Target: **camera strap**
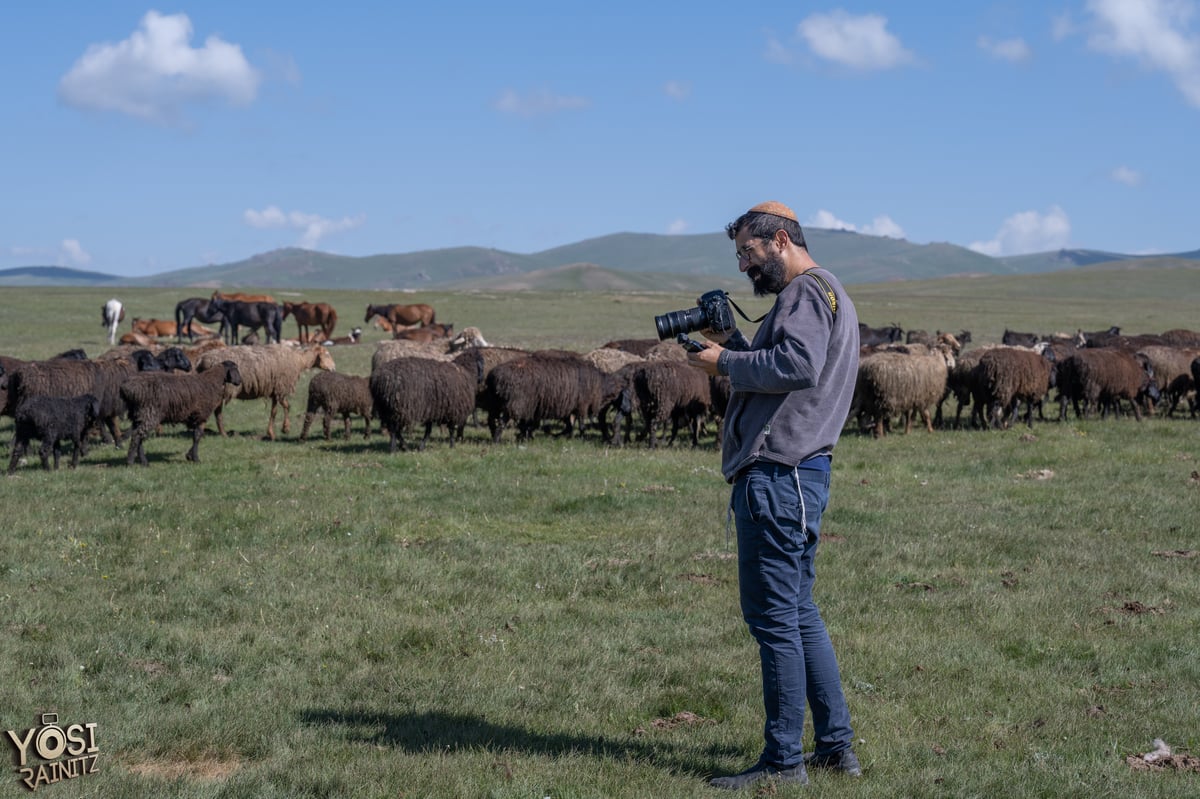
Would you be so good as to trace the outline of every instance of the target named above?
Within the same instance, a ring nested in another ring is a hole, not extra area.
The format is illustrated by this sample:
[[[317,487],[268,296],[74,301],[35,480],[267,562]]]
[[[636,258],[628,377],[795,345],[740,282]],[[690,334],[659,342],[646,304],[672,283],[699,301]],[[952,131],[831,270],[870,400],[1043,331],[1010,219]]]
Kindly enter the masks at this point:
[[[836,317],[838,306],[837,296],[829,282],[819,275],[810,269],[800,274],[811,277],[820,284],[822,291],[831,310],[832,314]],[[757,324],[766,318],[767,314],[764,314],[757,319],[751,319],[736,303],[732,298],[726,295],[727,300],[732,307],[736,310],[741,317],[752,324]]]

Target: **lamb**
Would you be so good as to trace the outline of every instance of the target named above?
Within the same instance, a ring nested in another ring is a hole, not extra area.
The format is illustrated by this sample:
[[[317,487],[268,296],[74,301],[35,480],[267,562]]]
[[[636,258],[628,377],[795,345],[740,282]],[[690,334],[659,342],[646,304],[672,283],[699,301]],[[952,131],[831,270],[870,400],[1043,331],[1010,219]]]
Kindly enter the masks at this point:
[[[708,377],[699,369],[669,360],[647,362],[633,372],[632,389],[637,398],[650,448],[657,448],[657,427],[669,420],[673,423],[668,445],[673,444],[680,426],[686,424],[691,432],[692,446],[699,446],[699,428],[710,408],[711,390]]]
[[[58,470],[61,453],[60,440],[70,439],[73,444],[71,468],[77,467],[81,455],[86,454],[85,441],[88,433],[98,420],[100,409],[100,401],[93,393],[75,397],[52,397],[40,396],[32,397],[22,403],[15,411],[15,430],[8,470],[9,475],[13,474],[21,458],[25,455],[30,440],[36,438],[42,441],[39,453],[43,469],[49,470],[49,456],[53,453],[54,469]]]
[[[1040,415],[1043,401],[1049,390],[1051,381],[1051,362],[1038,352],[1010,347],[1000,347],[985,352],[976,368],[973,416],[978,415],[981,420],[988,420],[985,425],[1007,428],[1016,417],[1020,402],[1024,401],[1028,404],[1025,420],[1028,427],[1032,427],[1032,410],[1037,405]]]
[[[188,461],[199,463],[198,448],[208,417],[217,415],[219,429],[223,427],[221,415],[227,385],[237,387],[243,382],[237,364],[229,359],[198,373],[181,373],[145,372],[130,378],[121,388],[121,397],[128,406],[132,427],[127,454],[127,464],[132,465],[136,458],[143,466],[149,465],[144,450],[144,440],[162,424],[185,424],[192,435],[192,445],[185,455]]]
[[[241,379],[236,388],[228,390],[232,399],[254,399],[269,398],[271,402],[266,438],[272,441],[276,439],[274,426],[277,410],[281,406],[283,410],[282,433],[286,435],[290,430],[290,400],[302,372],[311,368],[333,371],[335,367],[334,360],[326,348],[320,345],[309,345],[298,348],[277,344],[243,346],[214,350],[200,356],[197,371],[201,372],[222,364],[227,360],[234,362],[238,367]],[[225,434],[223,426],[219,424],[221,435]]]
[[[886,434],[892,418],[898,416],[904,420],[906,435],[911,431],[913,417],[919,414],[929,432],[933,432],[931,410],[940,404],[946,393],[949,370],[955,363],[952,347],[944,343],[932,348],[917,344],[877,351],[861,358],[851,414],[856,414],[861,428],[870,425],[876,439]]]
[[[351,416],[356,413],[364,418],[364,438],[369,439],[374,412],[373,401],[367,377],[322,371],[315,375],[309,383],[307,405],[300,440],[305,441],[316,413],[323,410],[323,428],[325,441],[331,440],[331,423],[333,418],[340,414],[344,421],[345,429],[344,438],[349,439],[351,434]]]
[[[543,420],[561,419],[565,422],[564,436],[572,436],[574,427],[573,418],[582,425],[584,420],[596,414],[600,409],[602,373],[577,354],[552,351],[538,351],[528,356],[497,365],[487,376],[482,404],[488,415],[488,425],[494,442],[498,443],[508,420],[516,423],[518,440],[528,440]]]
[[[473,373],[453,363],[432,359],[412,357],[392,359],[371,373],[369,380],[370,392],[382,426],[390,433],[389,452],[406,449],[404,434],[411,425],[424,423],[425,431],[418,448],[423,450],[429,441],[434,424],[446,424],[449,429],[449,445],[453,448],[456,438],[462,438],[466,422],[475,406],[476,381]]]

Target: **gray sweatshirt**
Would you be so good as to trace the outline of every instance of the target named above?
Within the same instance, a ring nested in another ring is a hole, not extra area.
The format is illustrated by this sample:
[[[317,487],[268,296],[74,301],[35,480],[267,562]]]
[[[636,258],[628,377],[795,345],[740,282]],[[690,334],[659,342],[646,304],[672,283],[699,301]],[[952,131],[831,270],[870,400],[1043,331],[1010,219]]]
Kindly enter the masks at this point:
[[[783,290],[759,328],[748,351],[724,350],[718,362],[718,371],[730,377],[732,392],[725,416],[722,450],[722,474],[731,484],[742,469],[758,459],[793,467],[813,455],[832,452],[848,415],[857,376],[859,341],[858,319],[855,308],[839,281],[827,270],[816,268],[793,279]],[[822,277],[836,294],[837,311],[834,315],[823,285],[813,275]]]

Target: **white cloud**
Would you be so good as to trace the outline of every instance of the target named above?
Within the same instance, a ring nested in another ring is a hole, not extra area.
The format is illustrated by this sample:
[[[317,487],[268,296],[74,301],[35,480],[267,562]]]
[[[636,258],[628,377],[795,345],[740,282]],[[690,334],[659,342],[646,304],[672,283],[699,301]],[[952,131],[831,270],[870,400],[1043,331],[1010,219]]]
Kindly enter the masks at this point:
[[[798,24],[798,32],[817,56],[852,68],[866,70],[887,69],[911,63],[916,59],[911,52],[904,48],[899,39],[887,31],[887,18],[877,14],[851,15],[841,9],[824,14],[812,14]]]
[[[576,110],[588,107],[590,103],[586,98],[575,96],[555,94],[547,89],[535,90],[522,95],[512,88],[504,90],[492,105],[496,111],[526,117],[542,116],[563,111]]]
[[[869,224],[863,227],[861,232],[870,235],[901,239],[906,237],[903,230],[896,222],[886,215],[882,215],[877,217]]]
[[[287,228],[302,231],[297,246],[307,249],[316,249],[322,238],[361,226],[365,220],[365,216],[345,217],[339,220],[325,218],[318,215],[297,211],[285,212],[273,205],[261,210],[247,209],[243,214],[244,223],[256,228]]]
[[[994,58],[1015,63],[1023,63],[1029,61],[1032,57],[1032,51],[1028,44],[1021,38],[1017,38],[995,41],[986,36],[981,36],[977,41],[978,46]]]
[[[255,100],[261,76],[245,59],[240,47],[213,36],[208,37],[200,49],[189,44],[193,32],[190,20],[185,14],[163,15],[151,10],[143,18],[139,28],[122,42],[91,45],[59,83],[58,95],[65,104],[80,109],[118,112],[144,120],[164,124],[180,124],[183,120],[182,106],[192,102],[219,99],[241,107]]]
[[[825,209],[820,209],[817,213],[811,216],[805,224],[809,226],[835,230],[840,230],[857,231],[856,226],[838,218],[831,212]]]
[[[1170,76],[1189,104],[1200,108],[1200,39],[1188,29],[1194,9],[1193,4],[1184,0],[1140,0],[1136,3],[1125,0],[1088,0],[1087,9],[1094,16],[1095,26],[1088,40],[1089,46],[1095,50],[1117,56],[1131,56],[1150,69],[1163,71]]]
[[[887,215],[879,215],[870,223],[861,227],[838,218],[835,214],[825,209],[821,209],[808,219],[805,225],[819,228],[857,232],[868,235],[896,238],[904,238],[905,234],[902,228]]]
[[[676,219],[669,224],[667,228],[667,235],[680,235],[686,233],[690,227],[689,223],[682,219]]]
[[[1141,173],[1126,166],[1122,165],[1113,169],[1110,173],[1111,179],[1119,183],[1129,186],[1136,186],[1141,184],[1142,177]]]
[[[75,266],[85,266],[91,262],[92,258],[90,254],[83,249],[78,240],[74,239],[66,239],[61,241],[59,263],[68,263]]]
[[[1053,205],[1045,215],[1032,210],[1018,213],[1005,220],[995,238],[985,242],[975,242],[969,245],[969,249],[991,256],[1005,256],[1057,250],[1067,246],[1070,239],[1070,222],[1063,209]]]
[[[675,100],[682,101],[688,99],[691,94],[691,83],[674,80],[670,80],[665,83],[663,87],[664,93],[669,97]]]

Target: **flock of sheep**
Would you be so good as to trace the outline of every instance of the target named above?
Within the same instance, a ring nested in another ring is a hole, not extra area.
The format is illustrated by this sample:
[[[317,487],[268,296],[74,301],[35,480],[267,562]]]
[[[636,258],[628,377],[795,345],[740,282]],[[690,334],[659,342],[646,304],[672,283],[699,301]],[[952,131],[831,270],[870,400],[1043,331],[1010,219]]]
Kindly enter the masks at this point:
[[[425,335],[402,335],[377,343],[369,376],[336,373],[330,345],[289,343],[230,345],[214,337],[185,348],[161,343],[116,346],[93,360],[75,350],[41,362],[0,357],[0,413],[15,419],[8,473],[16,469],[33,439],[41,440],[41,465],[58,467],[62,441],[72,442],[72,467],[85,455],[90,437],[122,444],[122,422],[129,420],[126,462],[148,464],[143,443],[166,425],[184,425],[192,436],[186,459],[199,462],[198,448],[209,420],[215,417],[218,435],[226,435],[221,409],[232,399],[270,399],[266,438],[274,441],[277,412],[282,409],[282,435],[290,433],[290,402],[303,373],[313,369],[300,439],[306,440],[315,417],[322,414],[324,438],[331,439],[333,420],[340,419],[348,439],[353,417],[362,418],[364,436],[369,438],[374,421],[389,437],[389,452],[409,447],[405,437],[420,434],[419,448],[424,448],[436,427],[446,427],[449,446],[462,439],[467,424],[485,418],[491,440],[498,443],[510,425],[521,442],[544,430],[562,436],[597,434],[603,443],[617,445],[638,439],[655,448],[662,436],[671,444],[683,428],[696,446],[710,421],[719,429],[730,391],[727,378],[711,378],[689,365],[677,343],[642,339],[612,341],[587,353],[564,350],[527,350],[489,345],[476,327],[451,337],[449,327],[415,327]],[[1032,338],[1023,345],[985,344],[964,352],[962,336],[909,334],[908,343],[891,340],[863,347],[855,399],[846,423],[879,437],[899,423],[907,433],[917,418],[931,432],[935,425],[963,427],[962,409],[971,405],[970,425],[982,428],[1010,426],[1024,403],[1027,425],[1056,388],[1061,420],[1070,406],[1077,415],[1120,413],[1127,406],[1137,420],[1160,404],[1168,416],[1186,399],[1196,416],[1195,386],[1200,380],[1200,334],[1174,330],[1158,336],[1123,336],[1115,329],[1103,333]],[[943,422],[942,407],[952,396],[957,404],[953,423]]]
[[[1070,406],[1076,417],[1122,415],[1126,409],[1139,421],[1146,412],[1171,416],[1186,399],[1192,418],[1197,414],[1196,386],[1200,381],[1200,333],[1175,329],[1162,334],[1122,335],[1117,327],[1106,331],[1046,336],[1006,332],[1002,344],[985,344],[965,352],[954,335],[939,334],[923,343],[883,343],[864,349],[860,361],[859,379],[851,415],[862,430],[885,436],[895,419],[901,419],[907,432],[918,415],[931,432],[935,426],[963,427],[962,410],[971,405],[970,425],[977,428],[1003,428],[1015,423],[1023,406],[1025,424],[1032,427],[1034,410],[1045,420],[1044,406],[1054,390],[1059,408],[1055,418],[1065,420]],[[943,424],[942,404],[952,396],[957,403],[953,425]]]

